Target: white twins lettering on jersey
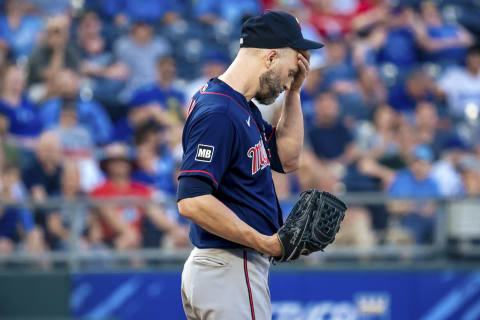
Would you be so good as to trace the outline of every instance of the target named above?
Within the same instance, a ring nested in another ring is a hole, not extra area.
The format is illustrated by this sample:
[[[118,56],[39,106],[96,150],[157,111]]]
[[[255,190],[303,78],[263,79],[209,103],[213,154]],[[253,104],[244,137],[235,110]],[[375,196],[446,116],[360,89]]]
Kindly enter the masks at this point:
[[[260,140],[257,144],[249,149],[247,153],[247,156],[252,159],[252,176],[260,170],[262,170],[268,166],[270,166],[270,164],[264,145],[262,140]]]

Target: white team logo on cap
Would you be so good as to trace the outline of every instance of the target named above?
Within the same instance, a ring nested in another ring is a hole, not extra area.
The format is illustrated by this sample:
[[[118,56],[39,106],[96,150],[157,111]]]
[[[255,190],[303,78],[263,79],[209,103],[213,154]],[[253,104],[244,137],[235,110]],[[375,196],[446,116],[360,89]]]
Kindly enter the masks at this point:
[[[240,44],[243,44],[243,38],[240,38]]]

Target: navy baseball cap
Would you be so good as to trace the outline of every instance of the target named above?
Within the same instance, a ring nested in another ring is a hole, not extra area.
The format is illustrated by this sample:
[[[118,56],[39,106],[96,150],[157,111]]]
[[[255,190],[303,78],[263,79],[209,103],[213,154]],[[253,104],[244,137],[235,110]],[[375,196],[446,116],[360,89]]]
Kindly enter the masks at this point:
[[[240,42],[240,47],[262,48],[271,49],[290,47],[291,48],[301,50],[321,49],[324,45],[315,41],[304,39],[302,34],[300,25],[297,19],[290,14],[282,11],[265,11],[262,15],[252,17],[243,23]]]

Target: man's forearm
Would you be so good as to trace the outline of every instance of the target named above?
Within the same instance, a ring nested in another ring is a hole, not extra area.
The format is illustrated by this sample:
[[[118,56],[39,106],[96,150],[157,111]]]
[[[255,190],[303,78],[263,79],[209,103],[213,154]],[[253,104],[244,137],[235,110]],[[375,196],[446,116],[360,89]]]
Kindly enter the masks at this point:
[[[276,139],[278,152],[284,171],[287,172],[293,171],[297,169],[299,164],[300,154],[302,150],[304,137],[303,118],[300,99],[300,91],[286,91],[284,102],[282,109],[281,116],[278,123],[276,131]]]
[[[202,196],[183,199],[178,202],[179,213],[191,220],[205,230],[222,238],[241,245],[252,248],[260,252],[274,256],[281,255],[281,247],[276,236],[267,236],[260,233],[238,218],[235,213],[214,197],[211,195],[206,195]]]

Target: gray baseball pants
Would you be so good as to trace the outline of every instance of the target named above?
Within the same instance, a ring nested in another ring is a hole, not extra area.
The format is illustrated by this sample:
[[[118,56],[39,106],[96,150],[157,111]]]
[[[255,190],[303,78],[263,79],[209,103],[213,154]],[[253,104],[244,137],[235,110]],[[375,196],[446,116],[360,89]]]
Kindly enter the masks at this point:
[[[186,262],[182,274],[182,282],[181,291],[184,310],[188,320],[264,320],[272,318],[268,278],[270,263],[268,258],[251,249],[204,249],[194,248]]]

